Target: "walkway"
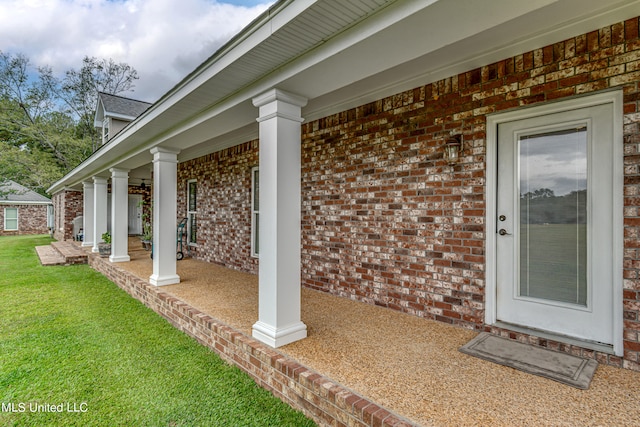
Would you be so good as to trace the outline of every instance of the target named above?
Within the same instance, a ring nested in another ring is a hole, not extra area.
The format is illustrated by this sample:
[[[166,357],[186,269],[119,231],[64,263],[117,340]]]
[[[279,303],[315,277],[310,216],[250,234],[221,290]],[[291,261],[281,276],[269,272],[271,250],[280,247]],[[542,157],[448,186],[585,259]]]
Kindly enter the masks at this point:
[[[282,347],[278,351],[403,417],[425,426],[567,426],[588,425],[631,426],[640,425],[640,373],[607,366],[599,366],[589,389],[584,391],[468,356],[456,350],[474,336],[474,332],[378,307],[348,300],[312,290],[302,289],[302,319],[308,327],[309,335],[307,339]],[[183,283],[162,288],[166,292],[250,337],[251,326],[257,319],[257,277],[207,263],[186,259],[178,263],[178,271]],[[148,252],[135,248],[130,251],[132,262],[117,265],[145,280],[150,276],[152,267]]]

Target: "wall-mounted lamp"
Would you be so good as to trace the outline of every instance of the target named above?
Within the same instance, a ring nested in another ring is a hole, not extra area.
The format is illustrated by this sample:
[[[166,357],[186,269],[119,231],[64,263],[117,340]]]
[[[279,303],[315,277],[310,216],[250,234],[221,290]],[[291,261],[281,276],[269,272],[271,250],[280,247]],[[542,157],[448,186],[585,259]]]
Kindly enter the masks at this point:
[[[444,157],[450,165],[457,163],[461,153],[462,149],[462,134],[457,134],[453,135],[446,139],[444,146]]]
[[[140,189],[144,190],[146,189],[146,185],[144,181],[144,179],[142,179],[142,181],[140,185]]]

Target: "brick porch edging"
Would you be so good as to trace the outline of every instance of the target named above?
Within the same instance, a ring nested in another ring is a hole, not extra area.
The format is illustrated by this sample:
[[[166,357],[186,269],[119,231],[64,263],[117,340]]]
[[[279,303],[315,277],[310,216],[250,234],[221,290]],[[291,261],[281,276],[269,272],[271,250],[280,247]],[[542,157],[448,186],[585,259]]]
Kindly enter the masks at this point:
[[[92,253],[89,257],[89,266],[104,275],[129,294],[166,319],[174,326],[214,351],[227,362],[237,366],[252,377],[255,382],[292,407],[301,411],[321,426],[357,426],[368,427],[389,426],[400,427],[417,425],[389,411],[367,399],[257,341],[239,332],[181,300],[150,285],[143,280]]]

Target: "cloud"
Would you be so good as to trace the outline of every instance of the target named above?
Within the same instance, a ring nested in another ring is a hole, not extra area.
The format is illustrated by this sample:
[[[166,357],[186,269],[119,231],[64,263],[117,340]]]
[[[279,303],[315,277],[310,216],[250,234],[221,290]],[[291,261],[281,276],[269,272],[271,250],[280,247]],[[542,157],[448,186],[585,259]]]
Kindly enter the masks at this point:
[[[172,87],[268,7],[273,1],[235,1],[238,5],[209,0],[71,0],[0,0],[0,50],[6,53],[24,53],[37,66],[49,65],[58,75],[71,68],[79,69],[83,56],[93,56],[128,63],[138,71],[140,78],[136,83],[135,92],[127,96],[153,102]]]

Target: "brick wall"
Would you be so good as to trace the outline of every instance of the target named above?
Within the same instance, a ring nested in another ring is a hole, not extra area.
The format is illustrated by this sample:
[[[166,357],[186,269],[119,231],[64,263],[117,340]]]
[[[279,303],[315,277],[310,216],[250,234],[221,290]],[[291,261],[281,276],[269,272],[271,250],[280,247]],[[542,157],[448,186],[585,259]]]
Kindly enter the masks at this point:
[[[52,200],[54,207],[54,223],[55,229],[54,234],[54,238],[60,241],[73,239],[73,219],[83,215],[83,195],[82,191],[64,190],[53,195]]]
[[[258,141],[252,141],[179,164],[178,169],[178,220],[187,216],[187,181],[193,179],[197,180],[197,246],[191,248],[191,255],[195,258],[224,265],[228,267],[257,274],[257,258],[251,257],[251,169],[258,165]]]
[[[303,125],[302,173],[303,259],[302,277],[304,285],[338,295],[477,330],[484,329],[485,242],[485,186],[486,114],[616,87],[624,89],[625,211],[624,332],[625,360],[584,350],[584,354],[608,363],[639,369],[640,293],[640,218],[638,210],[640,191],[640,118],[638,82],[640,78],[640,42],[636,18],[513,57]],[[466,146],[461,162],[452,167],[443,160],[442,140],[451,133],[463,133]],[[583,351],[546,340],[530,339],[536,343],[570,352]],[[529,339],[516,333],[512,338]]]
[[[35,234],[48,234],[49,230],[47,226],[47,215],[48,209],[47,205],[0,205],[0,235],[12,235]],[[18,208],[18,231],[4,231],[4,214],[5,208]]]

